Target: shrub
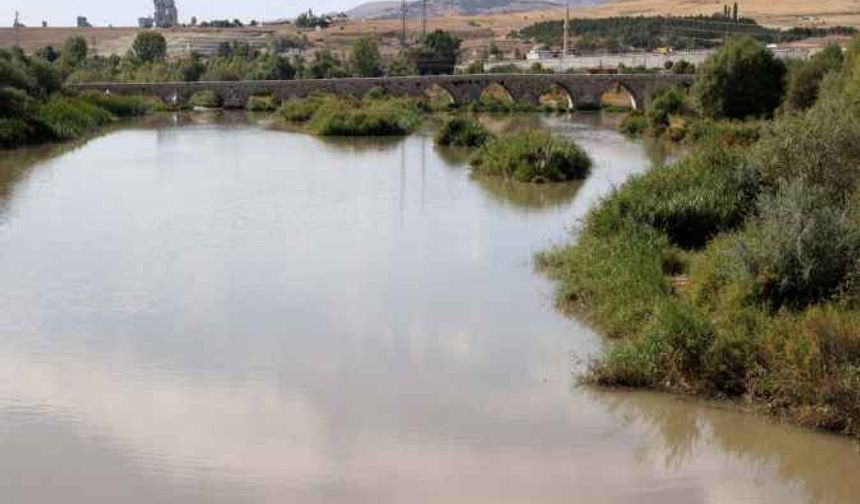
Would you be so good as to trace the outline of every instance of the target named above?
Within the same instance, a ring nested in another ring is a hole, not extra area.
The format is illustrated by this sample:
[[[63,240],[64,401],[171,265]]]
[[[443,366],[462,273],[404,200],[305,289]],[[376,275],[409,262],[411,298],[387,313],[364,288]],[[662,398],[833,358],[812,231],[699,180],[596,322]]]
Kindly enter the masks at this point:
[[[385,89],[381,87],[375,86],[369,90],[365,93],[364,98],[368,100],[383,100],[389,98],[389,94]]]
[[[271,112],[277,110],[278,108],[277,102],[275,98],[271,96],[250,96],[246,105],[246,110],[253,112]]]
[[[458,117],[454,117],[447,120],[437,133],[435,139],[437,144],[447,146],[470,147],[479,147],[485,144],[492,136],[488,130],[475,119]]]
[[[855,267],[860,251],[860,223],[853,222],[844,208],[828,202],[823,190],[799,179],[781,184],[776,194],[764,194],[759,203],[759,216],[738,239],[735,250],[743,266],[743,273],[753,280],[757,297],[774,310],[785,306],[796,309],[801,309],[811,304],[830,300]]]
[[[828,73],[839,69],[843,62],[842,50],[838,45],[830,44],[822,52],[817,54],[810,60],[806,62],[799,62],[789,69],[786,93],[786,103],[789,108],[795,110],[805,110],[813,106],[817,100],[823,79]]]
[[[670,287],[663,270],[664,259],[671,247],[664,236],[652,229],[627,222],[615,233],[602,237],[586,229],[576,244],[556,249],[537,255],[537,267],[559,282],[557,301],[565,311],[586,314],[611,337],[631,336],[637,333],[653,315],[656,305],[669,297]]]
[[[140,60],[144,62],[151,62],[164,59],[166,54],[167,46],[165,37],[161,33],[154,31],[143,31],[136,36],[132,46],[132,50],[135,56]]]
[[[81,93],[81,98],[92,104],[104,109],[108,111],[115,116],[120,117],[132,117],[143,116],[149,111],[150,107],[145,98],[140,96],[108,95],[95,91]]]
[[[631,111],[624,117],[619,126],[619,130],[625,135],[632,137],[636,137],[645,133],[648,129],[648,121],[642,113],[638,111]]]
[[[378,101],[372,100],[360,101],[349,99],[333,99],[323,101],[322,105],[317,109],[309,123],[309,129],[318,135],[329,136],[393,136],[411,133],[420,122],[421,117],[419,108],[412,102],[407,100],[394,100]]]
[[[470,159],[474,173],[497,176],[521,182],[561,182],[582,179],[589,173],[592,161],[582,148],[570,140],[555,137],[548,133],[539,131],[524,131],[513,135],[490,140]]]
[[[706,140],[716,142],[726,147],[739,146],[749,146],[757,142],[761,136],[764,122],[760,121],[746,121],[724,120],[718,121],[710,119],[697,119],[689,122],[687,128],[688,138],[691,142],[696,143]]]
[[[39,106],[36,116],[38,120],[46,126],[54,138],[62,140],[75,139],[111,121],[112,117],[108,111],[81,99],[56,96]]]
[[[589,373],[588,380],[601,386],[620,387],[652,388],[659,387],[664,383],[666,372],[664,362],[667,349],[663,341],[655,337],[640,337],[624,340],[613,344],[603,358],[593,364]]]
[[[375,39],[368,37],[362,37],[354,42],[349,55],[349,65],[354,76],[359,77],[377,77],[383,75],[383,63],[378,44]]]
[[[212,108],[218,108],[222,106],[222,102],[221,97],[214,92],[209,90],[205,90],[194,93],[188,103],[193,107]]]
[[[702,247],[712,236],[740,225],[754,203],[758,188],[755,173],[748,168],[739,152],[711,143],[705,143],[695,148],[689,156],[674,164],[657,168],[642,176],[632,179],[608,199],[593,213],[590,223],[594,232],[604,236],[615,232],[626,221],[649,226],[666,234],[673,243],[688,248]]]
[[[714,118],[744,119],[750,117],[770,117],[781,103],[784,90],[785,65],[768,50],[749,36],[731,40],[703,63],[698,73],[698,77],[693,87],[693,93],[702,111],[707,117]]]
[[[309,121],[317,110],[321,107],[323,102],[332,98],[319,95],[315,95],[305,99],[290,99],[284,102],[281,107],[280,112],[284,119],[291,122],[305,122]]]
[[[0,117],[0,148],[5,149],[16,148],[31,143],[36,140],[37,134],[35,127],[31,122],[17,117]]]
[[[669,127],[671,117],[683,113],[685,109],[685,96],[683,91],[679,88],[673,87],[662,92],[653,97],[647,106],[645,114],[649,127],[656,132],[660,132]]]
[[[765,130],[762,138],[753,149],[752,159],[766,181],[774,188],[780,181],[803,178],[811,183],[824,186],[837,198],[853,191],[860,180],[860,123],[851,109],[839,100],[826,100],[819,103],[805,115],[778,120]]]

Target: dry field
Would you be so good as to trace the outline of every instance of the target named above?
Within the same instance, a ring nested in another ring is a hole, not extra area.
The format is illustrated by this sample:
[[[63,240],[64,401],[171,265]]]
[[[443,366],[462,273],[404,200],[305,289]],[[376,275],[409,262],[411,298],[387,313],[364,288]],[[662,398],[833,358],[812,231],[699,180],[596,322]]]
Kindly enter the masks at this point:
[[[860,0],[740,0],[742,15],[757,19],[761,23],[774,26],[823,26],[846,25],[860,27]],[[506,49],[505,36],[510,32],[537,21],[562,18],[563,11],[551,11],[466,17],[452,16],[430,20],[427,28],[451,31],[465,40],[464,45],[467,50],[486,46],[489,39],[494,38]],[[17,39],[27,52],[50,44],[59,47],[71,34],[80,33],[102,54],[126,52],[138,30],[134,28],[25,28],[18,32]],[[578,17],[602,17],[626,15],[691,14],[710,14],[722,10],[723,0],[613,0],[603,6],[577,9],[572,14]],[[313,31],[306,33],[311,41],[339,52],[345,52],[353,41],[360,36],[375,35],[382,39],[384,52],[397,51],[400,22],[396,20],[346,22],[319,32]],[[221,41],[226,38],[255,39],[283,32],[296,32],[293,27],[265,27],[261,28],[222,29],[179,28],[163,31],[171,44],[182,44],[185,40],[204,41],[208,38]],[[0,27],[0,48],[16,44],[15,29]],[[419,33],[420,25],[419,21],[410,21],[407,28],[412,37]]]

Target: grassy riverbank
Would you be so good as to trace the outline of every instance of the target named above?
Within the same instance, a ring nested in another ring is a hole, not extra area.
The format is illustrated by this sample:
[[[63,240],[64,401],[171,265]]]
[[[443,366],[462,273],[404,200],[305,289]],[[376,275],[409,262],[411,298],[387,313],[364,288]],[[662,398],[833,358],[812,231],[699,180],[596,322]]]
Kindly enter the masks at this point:
[[[622,186],[586,217],[576,243],[538,255],[537,265],[559,282],[558,301],[562,308],[585,316],[614,340],[605,356],[594,364],[587,380],[600,385],[654,388],[741,401],[801,425],[860,436],[860,118],[860,39],[842,64],[823,79],[819,95],[810,109],[778,112],[773,120],[735,124],[734,132],[756,129],[735,146],[720,134],[702,134],[694,143],[688,156],[673,165],[658,167]]]
[[[28,57],[19,51],[0,50],[0,148],[6,149],[45,142],[69,140],[79,138],[119,118],[144,115],[150,107],[142,97],[105,96],[97,93],[93,94],[69,95],[62,92],[62,78],[58,69],[39,58]]]

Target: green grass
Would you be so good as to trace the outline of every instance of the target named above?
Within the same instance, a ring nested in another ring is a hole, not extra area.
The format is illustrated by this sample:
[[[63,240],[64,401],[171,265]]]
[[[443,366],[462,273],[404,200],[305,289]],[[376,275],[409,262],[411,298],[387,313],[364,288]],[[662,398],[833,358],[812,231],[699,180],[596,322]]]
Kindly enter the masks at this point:
[[[48,129],[54,139],[67,140],[78,138],[89,132],[93,131],[99,127],[111,122],[115,119],[110,112],[84,99],[60,96],[54,96],[39,106],[35,118]]]
[[[630,137],[638,137],[643,135],[648,131],[649,127],[648,121],[643,114],[637,111],[632,111],[625,115],[618,127],[619,131],[623,134]]]
[[[701,247],[711,238],[719,233],[739,226],[754,203],[758,188],[755,173],[748,168],[740,152],[723,148],[718,144],[707,142],[696,146],[686,158],[675,164],[655,168],[646,175],[633,178],[606,201],[593,215],[595,231],[604,234],[612,233],[627,221],[649,226],[667,235],[672,243],[687,248]]]
[[[370,93],[363,99],[325,95],[313,95],[304,99],[291,99],[284,102],[279,112],[282,117],[289,122],[304,123],[309,131],[320,136],[396,136],[408,134],[414,131],[422,120],[422,110],[419,103],[413,100],[386,97],[377,93]]]
[[[532,130],[492,139],[476,152],[470,161],[473,171],[479,175],[496,176],[520,182],[538,183],[565,182],[584,179],[590,171],[592,161],[585,151],[573,141],[553,136],[547,132]]]
[[[360,100],[339,98],[323,100],[310,119],[307,126],[310,131],[320,136],[396,136],[410,134],[421,123],[422,115],[418,106],[411,100],[394,99],[384,100]]]
[[[247,102],[245,109],[250,112],[273,112],[278,110],[278,101],[272,96],[250,96]]]
[[[108,111],[113,115],[120,118],[144,116],[148,113],[151,107],[147,100],[141,96],[132,95],[128,96],[124,95],[109,95],[95,91],[81,93],[80,97],[90,103]]]
[[[558,282],[558,303],[563,309],[581,315],[612,338],[604,355],[594,363],[585,381],[606,386],[645,387],[719,398],[738,399],[800,425],[860,436],[860,169],[860,156],[856,109],[847,103],[822,103],[803,115],[790,115],[769,123],[706,123],[688,155],[674,164],[656,168],[623,184],[588,215],[575,243],[537,255],[537,266]]]
[[[453,117],[446,120],[435,136],[435,140],[438,145],[461,147],[479,147],[483,145],[492,138],[492,134],[482,125],[476,120],[472,118],[460,117]]]
[[[280,109],[280,113],[283,118],[290,122],[304,123],[310,120],[325,101],[334,99],[334,97],[318,95],[314,95],[305,99],[298,99],[292,98],[284,102]]]
[[[194,93],[190,98],[189,103],[192,107],[211,108],[218,108],[222,107],[223,103],[222,99],[215,93],[212,91],[206,90]]]

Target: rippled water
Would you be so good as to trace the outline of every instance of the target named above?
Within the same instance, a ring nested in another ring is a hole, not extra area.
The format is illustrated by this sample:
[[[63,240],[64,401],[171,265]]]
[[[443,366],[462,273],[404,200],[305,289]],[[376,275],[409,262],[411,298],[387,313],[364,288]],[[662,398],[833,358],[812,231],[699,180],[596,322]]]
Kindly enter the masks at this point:
[[[860,454],[852,441],[776,425],[763,419],[649,393],[601,392],[577,386],[575,376],[601,345],[593,331],[553,310],[552,284],[532,271],[532,253],[564,240],[572,226],[602,195],[664,154],[624,140],[595,116],[545,119],[546,125],[581,142],[598,163],[591,178],[579,185],[535,188],[470,177],[459,152],[436,151],[430,138],[420,135],[393,141],[327,141],[239,120],[198,116],[121,129],[78,146],[0,153],[0,472],[0,501],[14,503],[407,502],[860,503]],[[516,128],[521,118],[493,123],[496,129]]]

